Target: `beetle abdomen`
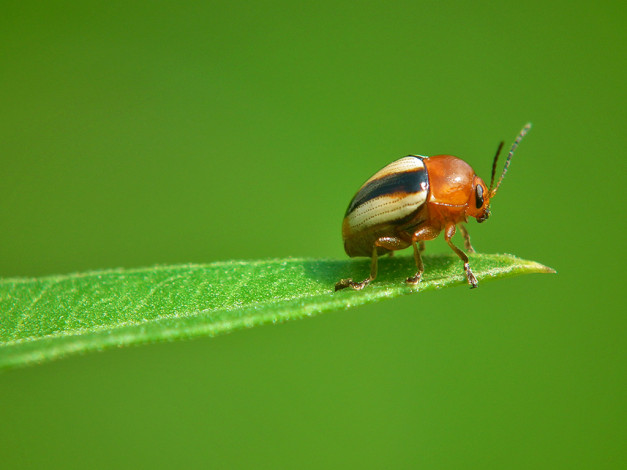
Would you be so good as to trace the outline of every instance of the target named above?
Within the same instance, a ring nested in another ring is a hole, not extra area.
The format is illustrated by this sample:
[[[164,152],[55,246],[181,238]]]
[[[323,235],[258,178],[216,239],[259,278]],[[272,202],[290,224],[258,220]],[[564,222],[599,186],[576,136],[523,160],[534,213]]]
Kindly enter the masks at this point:
[[[408,156],[391,163],[372,176],[358,191],[350,203],[345,215],[345,225],[351,233],[361,232],[380,225],[397,224],[406,219],[410,219],[424,204],[428,196],[429,184],[427,172],[421,156]]]

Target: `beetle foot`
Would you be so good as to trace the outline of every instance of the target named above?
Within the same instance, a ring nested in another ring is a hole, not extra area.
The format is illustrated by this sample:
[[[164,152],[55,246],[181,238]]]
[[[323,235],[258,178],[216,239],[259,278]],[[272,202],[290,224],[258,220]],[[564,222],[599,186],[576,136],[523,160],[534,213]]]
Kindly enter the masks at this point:
[[[354,282],[351,277],[347,279],[342,279],[335,284],[335,291],[337,291],[345,288],[350,287],[355,290],[361,290],[368,285],[372,281],[368,278],[361,282]]]
[[[475,276],[472,272],[470,268],[468,263],[464,263],[464,268],[466,272],[468,283],[470,284],[470,288],[477,288],[478,286],[478,282]]]
[[[422,277],[422,273],[417,273],[412,277],[410,277],[406,279],[406,283],[414,286],[420,283]]]

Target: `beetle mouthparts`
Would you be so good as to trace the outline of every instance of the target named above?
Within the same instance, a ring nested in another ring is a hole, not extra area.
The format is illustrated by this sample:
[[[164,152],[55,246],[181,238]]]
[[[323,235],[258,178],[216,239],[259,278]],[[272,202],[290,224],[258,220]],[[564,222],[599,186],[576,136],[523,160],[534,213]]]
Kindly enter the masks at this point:
[[[487,207],[483,215],[482,216],[477,218],[478,223],[481,223],[485,221],[489,218],[490,214],[490,209],[488,208]]]

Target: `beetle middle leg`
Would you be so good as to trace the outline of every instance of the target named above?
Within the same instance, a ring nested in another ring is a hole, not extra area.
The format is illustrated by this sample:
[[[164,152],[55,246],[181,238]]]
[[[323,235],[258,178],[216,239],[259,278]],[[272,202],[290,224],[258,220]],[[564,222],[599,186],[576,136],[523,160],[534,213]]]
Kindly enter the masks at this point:
[[[468,282],[471,288],[475,288],[478,287],[478,282],[476,278],[472,272],[469,266],[469,259],[467,255],[460,249],[454,245],[451,239],[455,233],[456,229],[455,225],[451,224],[446,227],[445,235],[445,239],[448,244],[462,260],[464,263],[464,267],[466,274]]]
[[[420,250],[415,241],[412,244],[414,255],[415,262],[417,267],[417,271],[415,275],[406,279],[406,284],[417,285],[421,281],[422,275],[424,271],[424,266],[422,261],[420,252],[424,250],[421,250]],[[421,241],[422,245],[423,249],[424,249],[424,243],[425,242]]]
[[[464,246],[466,250],[470,253],[475,253],[475,251],[471,244],[470,236],[469,233],[466,228],[463,224],[459,224],[458,226],[462,235],[464,239]]]
[[[406,283],[412,285],[416,285],[421,281],[424,270],[424,266],[422,261],[421,254],[425,248],[425,240],[431,240],[437,237],[439,233],[439,230],[433,227],[427,225],[422,227],[421,227],[411,235],[410,241],[414,252],[414,259],[416,264],[417,270],[415,275],[406,279]]]

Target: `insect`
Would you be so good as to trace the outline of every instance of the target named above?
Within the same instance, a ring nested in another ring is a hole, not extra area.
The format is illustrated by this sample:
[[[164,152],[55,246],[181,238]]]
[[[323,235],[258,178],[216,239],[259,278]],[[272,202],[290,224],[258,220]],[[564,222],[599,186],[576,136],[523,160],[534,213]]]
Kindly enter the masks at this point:
[[[361,282],[343,279],[336,283],[335,291],[346,288],[361,290],[377,277],[378,256],[412,246],[417,272],[405,280],[408,285],[417,285],[421,280],[424,270],[421,254],[424,249],[424,242],[436,238],[443,230],[446,242],[462,261],[470,288],[476,288],[479,284],[469,265],[469,257],[451,241],[458,227],[463,237],[466,251],[474,252],[468,232],[463,224],[472,216],[481,224],[490,217],[490,201],[496,194],[507,171],[514,152],[531,127],[529,122],[519,133],[510,150],[498,183],[494,186],[496,167],[504,142],[500,142],[493,161],[490,188],[475,173],[471,166],[459,158],[449,155],[424,156],[411,155],[392,162],[376,173],[362,185],[351,201],[343,219],[342,230],[345,251],[351,257],[362,256],[371,258],[370,276]]]

